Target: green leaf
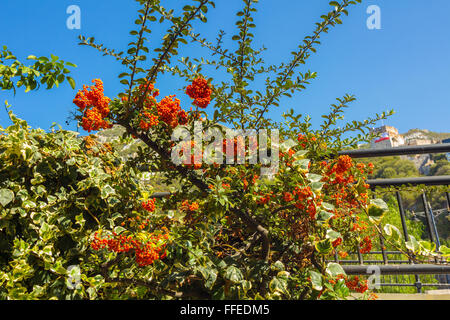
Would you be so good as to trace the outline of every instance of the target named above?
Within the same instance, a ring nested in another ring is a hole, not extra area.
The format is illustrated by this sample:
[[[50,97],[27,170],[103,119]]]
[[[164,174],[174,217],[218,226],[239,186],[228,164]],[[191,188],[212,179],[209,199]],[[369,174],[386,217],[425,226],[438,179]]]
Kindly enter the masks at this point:
[[[331,211],[335,209],[335,206],[326,202],[323,202],[322,205],[323,208],[327,210]]]
[[[111,195],[115,194],[115,190],[108,184],[104,185],[101,190],[101,195],[102,199],[105,199]]]
[[[314,191],[318,191],[321,190],[324,185],[324,182],[313,182],[309,185],[311,185],[311,189]]]
[[[345,285],[345,281],[344,279],[340,279],[335,285],[334,287],[334,291],[342,298],[346,298],[350,293],[350,292],[349,288]]]
[[[308,168],[310,161],[309,159],[301,159],[293,162],[292,165],[295,167],[300,167],[300,169],[304,170],[308,170]]]
[[[340,264],[332,262],[330,262],[327,266],[326,271],[330,276],[335,277],[339,275],[346,275],[346,274],[344,270]]]
[[[388,237],[389,236],[393,241],[397,241],[397,242],[402,239],[402,236],[398,228],[390,224],[387,224],[384,226],[384,230]]]
[[[301,150],[297,152],[293,155],[294,160],[295,159],[300,159],[304,157],[309,151],[310,150]]]
[[[31,209],[36,207],[36,203],[30,200],[25,200],[24,202],[23,200],[22,207],[26,209]]]
[[[297,144],[294,140],[290,139],[285,141],[280,145],[280,149],[282,152],[286,152],[288,151]]]
[[[234,283],[238,283],[244,279],[242,272],[237,267],[233,266],[230,266],[226,269],[225,274],[225,278],[229,280]]]
[[[374,199],[370,201],[370,202],[368,210],[368,213],[370,217],[380,220],[383,216],[389,209],[386,203],[381,199]]]
[[[326,221],[332,217],[334,216],[334,214],[330,212],[323,210],[321,210],[318,215],[317,219],[319,220],[317,221]]]
[[[114,228],[114,232],[118,235],[124,231],[127,230],[121,226],[117,226]]]
[[[277,271],[281,271],[285,270],[285,268],[284,264],[280,261],[279,260],[277,261],[271,265],[271,270]]]
[[[330,253],[331,252],[333,248],[332,243],[330,239],[326,239],[319,242],[315,245],[316,250],[321,254],[325,255]]]
[[[439,252],[440,252],[445,256],[450,255],[450,248],[446,247],[448,246],[442,245],[439,248]]]
[[[0,189],[0,204],[4,207],[8,204],[14,200],[14,192],[8,189]]]
[[[330,229],[328,230],[327,231],[326,238],[331,239],[329,240],[334,241],[339,238],[342,238],[342,235],[338,232],[334,230]]]
[[[316,183],[314,182],[319,182],[321,181],[323,177],[320,175],[315,174],[311,173],[309,173],[306,175],[308,180],[311,182]]]
[[[246,294],[252,287],[252,283],[249,281],[245,280],[244,279],[241,283],[243,289]]]
[[[217,279],[217,271],[208,267],[199,266],[198,269],[202,275],[205,280],[205,287],[211,290],[213,287]]]
[[[419,241],[420,246],[428,252],[434,252],[436,248],[436,244],[433,243],[428,241]]]
[[[319,273],[314,271],[309,271],[310,276],[313,289],[320,291],[323,289],[322,282],[322,274]]]
[[[85,220],[83,216],[83,213],[81,213],[75,217],[76,222],[83,228],[85,223]]]
[[[420,244],[419,243],[415,238],[414,236],[410,236],[410,240],[405,243],[405,244],[407,248],[415,253],[417,253],[418,252],[420,248]]]
[[[274,293],[274,292],[287,293],[287,284],[286,280],[282,279],[278,277],[275,277],[270,281],[269,286],[270,291]]]
[[[76,84],[73,78],[71,77],[67,77],[67,81],[68,81],[72,89],[75,89],[76,85]]]

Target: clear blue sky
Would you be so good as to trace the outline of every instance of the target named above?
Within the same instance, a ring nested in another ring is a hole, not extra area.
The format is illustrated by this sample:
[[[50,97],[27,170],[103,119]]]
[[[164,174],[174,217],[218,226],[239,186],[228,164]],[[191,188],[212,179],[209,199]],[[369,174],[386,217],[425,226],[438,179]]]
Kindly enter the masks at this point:
[[[450,46],[448,16],[450,9],[450,0],[373,0],[351,8],[349,17],[344,17],[344,24],[335,28],[323,38],[318,53],[310,57],[308,68],[319,73],[307,90],[291,99],[284,100],[281,108],[272,112],[273,119],[279,119],[280,111],[292,108],[312,116],[316,125],[320,120],[320,115],[326,112],[330,104],[345,93],[355,94],[358,100],[347,113],[347,120],[361,120],[370,115],[392,108],[397,113],[385,123],[396,126],[402,133],[411,128],[423,128],[440,132],[450,132]],[[116,76],[123,71],[122,66],[110,57],[103,57],[94,49],[78,45],[77,35],[92,36],[109,47],[124,50],[131,38],[128,34],[136,17],[137,3],[132,0],[48,0],[42,1],[20,0],[0,0],[0,45],[7,45],[21,61],[31,54],[38,56],[54,54],[79,66],[72,73],[77,83],[77,89],[95,78],[103,78],[106,95],[113,97],[124,89]],[[256,25],[256,43],[268,47],[264,57],[268,63],[274,63],[287,58],[304,36],[311,33],[319,16],[329,10],[328,0],[261,0],[255,18]],[[63,84],[60,88],[48,91],[43,89],[26,94],[20,89],[15,98],[10,92],[0,91],[1,104],[6,98],[13,106],[14,112],[29,122],[32,127],[39,127],[48,130],[52,122],[56,122],[66,129],[75,130],[76,124],[66,125],[65,121],[75,106],[71,103],[77,90],[72,90],[68,84]],[[210,12],[208,26],[195,24],[209,39],[214,40],[219,29],[225,29],[229,38],[233,35],[235,18],[234,14],[241,4],[241,0],[216,0],[217,8]],[[366,10],[369,5],[377,5],[381,8],[382,30],[368,30],[365,23],[368,16]],[[81,30],[66,29],[67,7],[73,4],[80,6],[82,14]],[[163,94],[171,94],[185,83],[163,76],[157,83]],[[187,54],[201,57],[204,53],[196,47],[183,47]],[[5,126],[9,124],[6,112],[0,108],[0,125]],[[159,32],[165,31],[156,24],[152,43],[159,44]],[[190,1],[166,0],[166,6],[179,5]],[[185,108],[189,108],[189,101],[178,91]]]

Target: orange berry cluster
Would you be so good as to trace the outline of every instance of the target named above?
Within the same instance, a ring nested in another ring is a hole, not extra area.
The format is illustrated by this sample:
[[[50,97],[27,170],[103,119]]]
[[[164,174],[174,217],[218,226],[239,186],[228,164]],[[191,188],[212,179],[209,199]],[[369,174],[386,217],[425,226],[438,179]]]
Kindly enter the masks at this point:
[[[104,96],[103,82],[99,79],[95,79],[92,81],[94,85],[89,87],[84,85],[82,90],[78,91],[73,101],[73,102],[83,114],[81,126],[82,125],[83,129],[89,131],[103,129],[112,127],[112,124],[105,120],[110,111],[108,106],[111,100],[107,97]]]
[[[180,100],[176,99],[174,95],[164,97],[158,104],[157,107],[158,114],[161,120],[165,122],[170,126],[174,128],[180,124],[182,125],[187,123],[188,118],[187,117],[187,113],[181,109],[180,104]]]
[[[180,100],[176,99],[174,95],[164,97],[160,102],[157,102],[156,97],[158,97],[159,93],[158,89],[155,89],[152,83],[144,85],[144,84],[139,87],[140,92],[144,90],[146,86],[148,87],[146,96],[144,100],[144,109],[140,115],[140,121],[139,125],[141,129],[147,131],[151,128],[158,125],[162,121],[172,128],[174,128],[181,124],[182,125],[186,124],[188,120],[188,115],[180,106]]]
[[[300,145],[303,149],[305,149],[309,143],[318,141],[317,140],[317,138],[313,136],[308,139],[305,135],[301,134],[299,134],[297,140],[299,141]]]
[[[361,279],[357,276],[356,276],[349,278],[343,275],[339,275],[337,279],[344,279],[345,281],[346,286],[352,291],[358,292],[359,293],[363,293],[369,289],[368,286],[367,280]]]
[[[142,208],[147,211],[150,212],[154,212],[156,207],[155,206],[155,199],[149,199],[151,200],[143,201],[141,204]]]
[[[140,268],[152,264],[155,260],[166,258],[166,252],[165,248],[169,235],[166,228],[166,233],[157,235],[151,234],[148,241],[144,242],[136,239],[131,235],[127,236],[114,233],[112,237],[110,236],[106,238],[101,238],[98,233],[95,232],[94,239],[91,243],[91,248],[97,251],[103,249],[117,253],[128,252],[134,249],[135,255],[135,261]]]
[[[338,238],[332,242],[332,246],[335,248],[340,245],[342,244],[342,238],[340,237]]]
[[[279,151],[279,158],[284,160],[286,165],[286,166],[290,167],[292,166],[293,156],[295,154],[295,150],[291,149],[289,149],[287,153],[282,153],[284,152]]]
[[[345,208],[348,213],[353,213],[351,211],[361,206],[359,204],[366,204],[368,199],[368,193],[360,193],[359,195],[355,195],[352,186],[357,179],[352,173],[359,174],[364,177],[370,167],[366,168],[366,166],[362,164],[357,164],[355,166],[351,157],[345,155],[339,157],[335,163],[328,164],[325,162],[321,164],[324,170],[324,178],[321,180],[326,183],[324,189],[329,191],[335,202],[335,206],[343,209]],[[364,188],[368,189],[370,187],[365,183]],[[354,166],[356,170],[351,171]],[[338,214],[334,216],[337,218]]]
[[[131,217],[127,219],[127,221],[123,221],[121,224],[121,226],[125,226],[127,222],[133,227],[136,227],[142,230],[146,228],[150,223],[150,220],[148,219],[142,219],[138,216],[134,217]]]
[[[308,186],[306,187],[296,187],[293,191],[293,196],[297,198],[296,204],[295,205],[298,209],[302,210],[306,209],[311,219],[314,219],[317,213],[317,209],[315,205],[320,206],[322,202],[322,199],[318,197],[314,200],[314,194],[310,187]]]
[[[143,115],[143,119],[140,120],[140,125],[139,123],[140,128],[146,131],[148,131],[150,128],[159,124],[159,120],[157,116],[144,111],[142,114]]]
[[[264,195],[263,196],[262,194],[260,198],[256,200],[256,203],[259,205],[263,205],[268,204],[271,198],[271,197],[275,196],[273,194],[273,191],[270,192]]]
[[[290,202],[294,200],[294,199],[291,193],[289,192],[285,192],[283,198],[285,202]]]
[[[193,81],[191,85],[187,86],[186,93],[190,98],[194,100],[193,104],[200,108],[205,108],[210,104],[212,91],[207,81],[203,77],[198,77]]]
[[[181,210],[184,211],[189,211],[193,212],[198,210],[199,208],[199,204],[196,202],[189,203],[189,200],[184,200],[181,205]]]
[[[244,190],[247,190],[249,186],[249,183],[247,179],[245,178],[243,178],[243,184]],[[256,181],[259,177],[259,175],[253,175],[251,180],[253,185],[257,182]]]
[[[343,155],[338,158],[336,164],[334,164],[327,173],[328,176],[333,175],[331,174],[335,173],[335,178],[329,183],[334,184],[350,184],[354,182],[354,176],[350,174],[347,174],[353,166],[353,162],[352,158],[347,155]]]
[[[372,241],[369,236],[366,236],[360,244],[360,252],[363,253],[370,253],[370,252],[372,249]]]

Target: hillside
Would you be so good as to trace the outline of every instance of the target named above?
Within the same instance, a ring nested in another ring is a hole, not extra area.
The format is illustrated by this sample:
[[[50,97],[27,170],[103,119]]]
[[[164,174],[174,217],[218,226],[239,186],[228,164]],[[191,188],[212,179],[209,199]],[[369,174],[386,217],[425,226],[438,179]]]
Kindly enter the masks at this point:
[[[406,140],[415,139],[438,140],[440,141],[444,139],[449,139],[450,137],[450,133],[445,133],[435,132],[425,129],[419,129],[415,128],[417,129],[411,129],[407,132],[403,134],[402,134]]]

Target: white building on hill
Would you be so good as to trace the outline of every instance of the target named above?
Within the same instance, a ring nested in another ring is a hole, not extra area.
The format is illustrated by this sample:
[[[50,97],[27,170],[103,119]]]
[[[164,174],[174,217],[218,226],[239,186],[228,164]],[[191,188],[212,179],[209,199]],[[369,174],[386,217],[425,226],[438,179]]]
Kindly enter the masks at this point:
[[[377,149],[386,148],[390,148],[400,146],[405,144],[405,139],[398,131],[395,127],[385,125],[380,127],[372,129],[372,130],[378,137],[371,141],[371,148]]]

